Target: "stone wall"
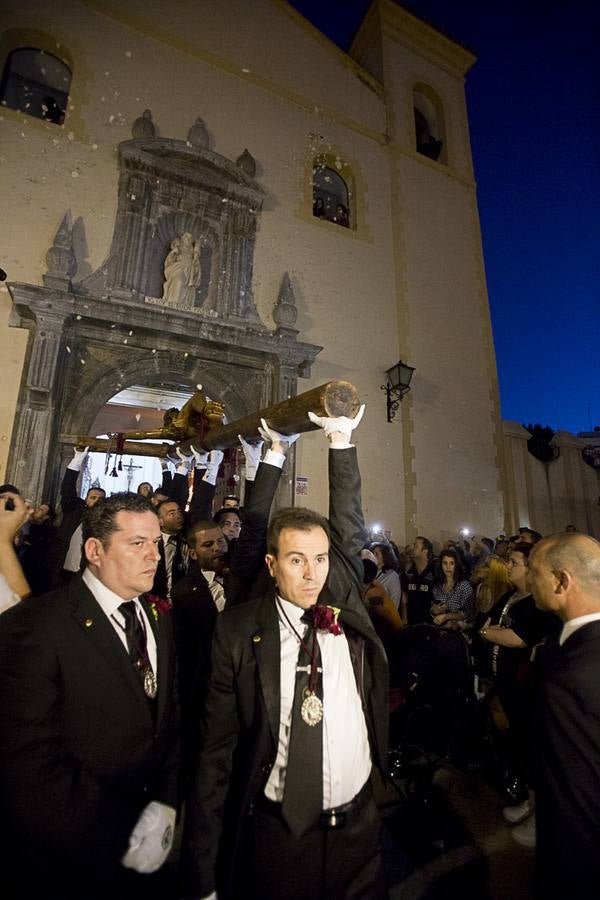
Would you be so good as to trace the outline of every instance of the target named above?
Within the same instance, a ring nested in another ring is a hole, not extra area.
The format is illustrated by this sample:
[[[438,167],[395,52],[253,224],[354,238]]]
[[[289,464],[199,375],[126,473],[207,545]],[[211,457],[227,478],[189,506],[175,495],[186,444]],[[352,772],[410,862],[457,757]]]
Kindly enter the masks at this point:
[[[298,392],[337,377],[355,383],[368,407],[357,438],[362,465],[364,510],[369,523],[382,521],[400,543],[420,532],[453,533],[469,519],[475,529],[489,533],[499,530],[504,519],[499,481],[499,423],[496,379],[464,95],[464,77],[474,58],[392,3],[374,3],[370,16],[380,16],[373,41],[368,21],[361,51],[344,54],[280,0],[163,3],[159,0],[67,0],[51,9],[39,0],[24,0],[3,15],[3,37],[34,30],[44,36],[49,51],[68,52],[73,68],[72,94],[63,128],[8,110],[2,110],[4,213],[10,224],[1,265],[28,296],[46,272],[46,255],[66,211],[70,209],[76,270],[72,279],[75,293],[109,258],[119,195],[118,146],[131,137],[131,124],[149,107],[161,139],[183,142],[197,115],[207,123],[209,151],[233,162],[247,146],[257,164],[255,180],[265,194],[253,249],[252,298],[260,324],[275,335],[274,309],[286,271],[295,297],[298,340],[321,350],[306,380],[296,359],[289,386]],[[4,391],[0,416],[0,467],[5,465],[23,374],[28,368],[26,322],[12,313],[9,293],[0,293],[0,353]],[[353,185],[350,229],[312,217],[312,165],[325,155]],[[415,152],[412,87],[415,82],[429,84],[443,102],[447,145],[439,163]],[[308,478],[308,492],[296,501],[326,510],[326,446],[321,435],[306,435],[297,446],[295,474]],[[384,372],[401,358],[416,368],[412,389],[393,423],[386,423]],[[181,323],[179,339],[165,335],[164,354],[189,352]],[[137,308],[136,328],[143,328],[144,313]],[[166,357],[158,378],[170,370]],[[82,402],[79,388],[71,396]]]
[[[583,461],[581,452],[587,442],[566,431],[558,431],[552,441],[558,452],[557,459],[544,464],[528,452],[527,443],[531,433],[516,422],[505,421],[503,425],[504,439],[504,490],[506,517],[504,525],[505,532],[513,534],[520,525],[528,525],[544,534],[564,531],[568,524],[574,524],[578,530],[600,538],[600,474]]]

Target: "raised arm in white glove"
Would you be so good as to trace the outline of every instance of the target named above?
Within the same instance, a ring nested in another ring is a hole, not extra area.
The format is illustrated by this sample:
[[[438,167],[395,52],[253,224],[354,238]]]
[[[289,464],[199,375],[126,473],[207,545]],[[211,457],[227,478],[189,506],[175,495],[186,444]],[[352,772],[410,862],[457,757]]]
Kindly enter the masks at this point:
[[[209,455],[208,451],[202,450],[198,450],[192,445],[190,445],[190,449],[193,455],[194,459],[194,464],[195,468],[205,469],[208,465]]]
[[[323,429],[328,439],[332,449],[345,449],[354,446],[350,441],[352,432],[359,424],[363,416],[366,404],[362,404],[359,409],[356,415],[353,419],[345,416],[337,417],[321,417],[310,411],[308,412],[308,416],[312,423]]]
[[[261,425],[258,430],[263,439],[270,442],[271,446],[265,455],[264,462],[282,468],[287,450],[297,441],[299,434],[282,434],[269,427],[265,419],[261,418]]]
[[[263,444],[262,440],[251,443],[245,440],[242,436],[238,434],[238,438],[243,449],[245,460],[245,477],[247,481],[254,481],[259,464],[261,460],[261,455]]]
[[[89,446],[87,446],[82,450],[80,451],[74,448],[74,453],[73,458],[67,467],[68,469],[79,472],[88,454],[89,450]]]
[[[189,457],[183,453],[179,448],[176,448],[176,452],[178,457],[180,461],[176,467],[176,474],[187,475],[190,467],[191,456]]]
[[[175,810],[171,807],[153,800],[143,810],[129,838],[129,847],[121,861],[123,866],[134,870],[141,874],[149,874],[158,870],[163,864],[168,856],[172,846],[176,816]]]
[[[207,468],[202,480],[215,486],[218,475],[219,468],[223,458],[223,451],[219,450],[211,450],[209,455]]]

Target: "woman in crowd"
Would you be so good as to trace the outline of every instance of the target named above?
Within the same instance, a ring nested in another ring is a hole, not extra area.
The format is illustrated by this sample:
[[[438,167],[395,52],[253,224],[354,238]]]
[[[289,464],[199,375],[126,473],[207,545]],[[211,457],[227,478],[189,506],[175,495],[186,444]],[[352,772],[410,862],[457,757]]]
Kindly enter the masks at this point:
[[[525,785],[531,785],[529,766],[530,725],[534,702],[534,685],[533,660],[535,648],[560,628],[560,620],[551,614],[538,611],[528,587],[528,558],[533,545],[520,542],[510,551],[507,566],[512,589],[502,596],[491,612],[479,633],[491,650],[491,667],[499,700],[510,727],[510,748],[511,762],[522,781],[524,799],[519,804],[505,807],[502,814],[514,825],[527,818],[527,822],[512,834],[520,842],[533,847],[535,839],[535,823],[533,817],[533,799],[531,793],[527,796]]]
[[[502,596],[513,589],[505,560],[495,555],[486,556],[484,561],[477,566],[472,575],[470,580],[475,592],[475,607],[477,614],[488,614],[496,605]],[[481,627],[486,619],[481,619]]]
[[[474,614],[474,596],[473,587],[467,579],[459,557],[455,549],[444,549],[436,561],[434,572],[433,602],[431,609],[434,624],[445,628],[458,629],[471,622]]]
[[[397,610],[400,604],[402,592],[400,578],[398,574],[398,561],[391,545],[385,542],[378,542],[371,545],[371,550],[374,554],[377,565],[377,575],[375,580],[381,584],[386,592],[392,600]]]

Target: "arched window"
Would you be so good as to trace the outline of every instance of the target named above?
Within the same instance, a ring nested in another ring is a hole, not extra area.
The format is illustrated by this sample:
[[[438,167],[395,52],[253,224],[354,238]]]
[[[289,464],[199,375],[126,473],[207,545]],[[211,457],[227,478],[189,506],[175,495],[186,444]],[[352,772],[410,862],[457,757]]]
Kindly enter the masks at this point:
[[[313,168],[313,216],[333,222],[343,227],[350,227],[350,215],[349,192],[347,184],[340,174],[322,162],[316,162]]]
[[[417,152],[433,160],[445,162],[444,125],[443,108],[441,102],[433,90],[428,85],[416,85],[413,90],[416,148]]]
[[[64,62],[53,55],[37,48],[21,47],[11,51],[7,58],[0,86],[0,100],[3,105],[27,114],[59,125],[63,123],[68,100],[71,81],[71,70]]]

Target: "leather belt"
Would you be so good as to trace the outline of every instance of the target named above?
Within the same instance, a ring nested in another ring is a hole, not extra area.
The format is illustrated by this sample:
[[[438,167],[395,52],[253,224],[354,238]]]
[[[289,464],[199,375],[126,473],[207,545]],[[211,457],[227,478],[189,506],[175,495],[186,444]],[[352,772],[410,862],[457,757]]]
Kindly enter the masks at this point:
[[[352,800],[347,803],[323,811],[316,826],[322,829],[331,830],[341,829],[355,821],[358,815],[364,808],[372,797],[370,780],[367,780],[361,789]],[[262,794],[253,805],[264,812],[283,820],[281,812],[281,803],[273,801]]]
[[[344,827],[351,822],[355,820],[359,812],[366,806],[372,795],[370,780],[367,780],[361,789],[352,800],[345,804],[323,811],[321,815],[320,823],[320,827],[330,830]]]

